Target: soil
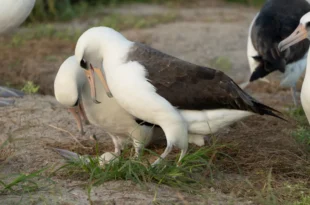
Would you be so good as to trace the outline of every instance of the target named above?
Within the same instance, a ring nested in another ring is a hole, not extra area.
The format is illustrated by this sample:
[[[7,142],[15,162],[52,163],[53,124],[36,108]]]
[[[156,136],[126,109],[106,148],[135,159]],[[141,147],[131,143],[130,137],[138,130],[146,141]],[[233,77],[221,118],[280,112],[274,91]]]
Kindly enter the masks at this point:
[[[188,193],[185,193],[164,185],[148,184],[146,189],[128,181],[112,181],[93,188],[90,194],[93,204],[152,204],[156,192],[156,201],[163,204],[261,204],[253,198],[253,191],[265,191],[269,172],[272,171],[272,184],[275,189],[285,187],[285,184],[303,184],[309,188],[309,154],[306,147],[296,142],[291,133],[297,126],[296,122],[287,115],[288,123],[272,117],[258,116],[252,116],[226,129],[216,135],[218,144],[229,144],[234,145],[222,151],[234,159],[220,158],[214,161],[221,173],[212,186],[200,191],[204,197]],[[0,149],[0,177],[15,173],[28,173],[47,166],[57,167],[65,161],[50,148],[54,147],[66,149],[82,154],[94,154],[95,142],[88,137],[95,133],[99,138],[99,147],[102,152],[113,151],[112,142],[102,129],[89,125],[85,127],[86,132],[85,136],[79,135],[73,117],[61,106],[57,102],[53,96],[53,82],[60,64],[74,52],[74,43],[68,41],[43,38],[39,40],[31,40],[18,47],[12,47],[0,46],[1,84],[10,84],[17,87],[30,80],[40,86],[40,94],[34,95],[28,95],[21,99],[16,99],[15,105],[10,107],[0,107],[0,145],[8,138],[9,144],[4,149]],[[180,17],[174,22],[166,24],[160,24],[152,28],[128,30],[121,32],[130,39],[145,42],[153,47],[172,55],[196,64],[214,66],[209,63],[216,58],[223,57],[231,62],[231,67],[223,71],[239,83],[247,81],[249,73],[246,55],[246,47],[248,27],[252,19],[258,10],[250,8],[224,4],[202,4],[192,5],[186,8],[144,5],[130,5],[108,10],[108,12],[123,13],[133,13],[140,12],[142,16],[164,12],[176,12]],[[57,175],[51,178],[58,182],[41,191],[28,194],[21,199],[21,195],[0,195],[0,201],[4,204],[15,204],[19,201],[23,204],[89,204],[85,181],[66,179]],[[252,83],[247,89],[253,96],[268,105],[285,112],[293,104],[289,90],[278,88],[278,74],[269,77],[273,80],[271,84],[259,82]],[[294,194],[282,196],[280,191],[279,198],[283,201],[294,198]],[[8,37],[0,39],[4,45]]]

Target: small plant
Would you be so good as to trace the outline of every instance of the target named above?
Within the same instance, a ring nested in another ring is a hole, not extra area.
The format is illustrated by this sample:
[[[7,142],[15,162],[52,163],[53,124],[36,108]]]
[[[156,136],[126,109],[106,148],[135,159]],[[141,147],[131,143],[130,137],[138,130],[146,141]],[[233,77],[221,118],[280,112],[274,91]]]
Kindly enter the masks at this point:
[[[28,94],[33,94],[37,93],[40,87],[41,86],[36,85],[31,81],[27,81],[24,86],[21,90],[22,91]]]
[[[9,176],[1,177],[0,180],[0,194],[5,194],[12,193],[16,194],[27,193],[39,190],[41,188],[43,188],[38,183],[39,179],[46,178],[42,176],[42,172],[43,172],[48,168],[43,168],[43,169],[33,172],[29,174],[17,174]],[[48,181],[51,182],[50,178]],[[14,177],[13,179],[11,178]]]

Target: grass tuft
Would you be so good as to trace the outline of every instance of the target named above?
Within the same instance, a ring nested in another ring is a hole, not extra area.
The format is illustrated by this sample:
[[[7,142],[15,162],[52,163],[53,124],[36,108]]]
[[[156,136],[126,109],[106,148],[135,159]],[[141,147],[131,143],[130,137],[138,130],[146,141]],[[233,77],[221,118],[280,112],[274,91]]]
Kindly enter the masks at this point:
[[[299,143],[304,144],[309,146],[310,144],[310,130],[309,123],[302,107],[303,106],[299,106],[299,107],[292,109],[290,109],[289,114],[289,116],[296,120],[298,124],[297,130],[293,131],[293,135]],[[309,148],[310,150],[310,147]]]
[[[29,174],[16,174],[8,176],[2,177],[0,179],[0,194],[4,195],[5,194],[20,194],[32,192],[40,190],[43,188],[43,185],[41,186],[38,181],[43,178],[46,179],[46,177],[43,177],[42,173],[48,169],[44,168],[37,171],[33,172]],[[50,178],[48,181],[51,182]]]
[[[217,173],[217,169],[212,162],[215,159],[220,155],[223,156],[220,150],[225,148],[225,146],[214,146],[201,148],[195,151],[191,151],[184,157],[180,166],[176,166],[176,161],[165,160],[157,166],[153,167],[149,164],[148,157],[158,157],[157,154],[149,150],[144,150],[145,153],[139,158],[133,158],[130,150],[124,151],[121,156],[115,159],[104,167],[99,167],[99,157],[89,157],[69,162],[63,167],[72,174],[74,173],[84,175],[89,181],[89,186],[96,186],[112,180],[130,180],[142,186],[142,187],[147,183],[151,182],[159,184],[164,184],[188,192],[193,193],[193,192],[198,194],[201,189],[209,185],[211,185],[215,174]],[[128,154],[130,156],[128,160]]]

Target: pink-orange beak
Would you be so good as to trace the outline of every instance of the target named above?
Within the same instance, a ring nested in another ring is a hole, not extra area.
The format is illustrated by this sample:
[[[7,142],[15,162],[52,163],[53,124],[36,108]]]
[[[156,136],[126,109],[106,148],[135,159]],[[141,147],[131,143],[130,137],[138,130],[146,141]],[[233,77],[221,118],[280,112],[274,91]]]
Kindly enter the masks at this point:
[[[300,24],[292,34],[288,37],[279,43],[278,47],[281,52],[303,40],[307,38],[308,34],[307,30],[304,25]]]
[[[85,69],[84,71],[90,86],[91,92],[91,97],[94,103],[98,104],[101,102],[97,101],[96,96],[96,89],[94,77],[94,70],[92,66],[89,66],[91,67],[87,70]]]
[[[101,69],[99,68],[92,68],[94,67],[90,64],[91,69],[93,69],[96,73],[97,75],[100,79],[102,83],[106,93],[109,98],[113,97],[113,96],[109,88],[106,80],[104,74],[103,74]]]

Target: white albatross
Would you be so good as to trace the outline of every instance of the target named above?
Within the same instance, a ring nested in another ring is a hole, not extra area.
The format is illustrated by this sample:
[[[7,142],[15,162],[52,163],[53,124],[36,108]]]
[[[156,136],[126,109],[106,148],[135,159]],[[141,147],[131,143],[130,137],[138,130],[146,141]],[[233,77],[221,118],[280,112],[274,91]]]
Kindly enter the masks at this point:
[[[114,98],[110,98],[105,94],[103,86],[101,86],[100,82],[96,77],[91,83],[97,84],[98,95],[95,96],[100,100],[100,103],[92,99],[89,86],[83,70],[80,67],[74,56],[71,56],[64,61],[60,67],[54,82],[54,90],[57,101],[69,109],[72,114],[73,114],[78,126],[79,131],[83,134],[82,122],[79,114],[85,114],[84,119],[88,119],[90,123],[99,127],[106,131],[112,139],[115,148],[114,153],[118,156],[124,147],[127,138],[132,137],[137,155],[144,144],[148,145],[152,138],[153,126],[139,125],[131,115],[118,105]]]
[[[0,13],[0,34],[3,34],[8,32],[14,29],[22,24],[29,15],[34,6],[35,2],[35,0],[1,0]],[[19,92],[14,90],[15,89],[10,89],[3,87],[0,86],[0,106],[4,106],[13,104],[15,100],[2,98],[5,97],[21,97],[22,93]]]
[[[142,44],[129,41],[122,35],[113,29],[105,27],[96,27],[88,30],[82,34],[77,43],[75,51],[75,55],[81,66],[87,72],[93,74],[96,67],[95,72],[100,75],[101,81],[106,78],[108,87],[116,100],[123,108],[134,116],[147,122],[160,126],[163,130],[165,134],[167,142],[167,146],[164,152],[153,164],[154,165],[158,163],[169,154],[174,146],[178,147],[181,151],[179,162],[185,155],[187,151],[189,142],[188,133],[191,126],[189,126],[185,116],[180,113],[181,110],[185,111],[192,121],[197,123],[201,122],[201,117],[207,119],[206,115],[210,110],[219,115],[223,112],[229,112],[234,113],[233,117],[240,119],[255,113],[263,115],[265,114],[278,117],[274,112],[275,110],[257,101],[245,92],[231,79],[223,73],[223,72],[189,63],[168,55]],[[208,123],[203,121],[201,128],[208,129]]]
[[[288,37],[279,43],[279,49],[280,51],[284,51],[292,46],[305,39],[306,39],[310,40],[310,12],[306,14],[300,19],[300,23],[299,25],[293,33]],[[301,103],[307,117],[309,124],[310,122],[310,54],[308,51],[307,64],[307,65],[305,77],[302,85],[301,94]]]

